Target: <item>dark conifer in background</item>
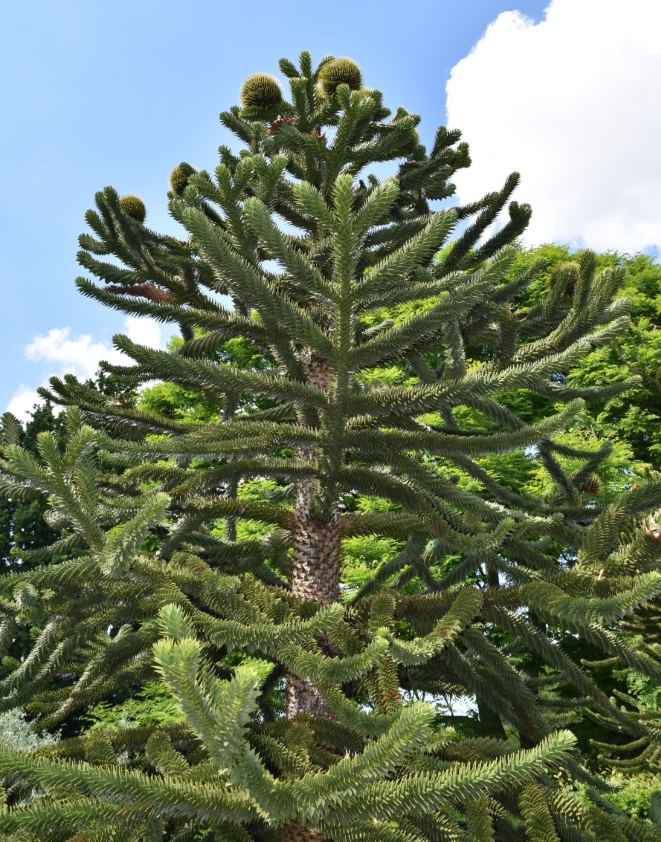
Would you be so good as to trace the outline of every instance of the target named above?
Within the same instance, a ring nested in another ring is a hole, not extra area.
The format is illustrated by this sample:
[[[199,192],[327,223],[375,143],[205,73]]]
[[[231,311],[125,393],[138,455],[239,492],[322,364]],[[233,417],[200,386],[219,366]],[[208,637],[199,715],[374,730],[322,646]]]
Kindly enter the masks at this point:
[[[49,522],[62,533],[51,551],[74,559],[2,580],[0,640],[6,644],[24,623],[40,632],[26,661],[0,684],[7,706],[27,703],[51,727],[127,683],[162,677],[186,714],[186,723],[170,727],[95,731],[27,756],[0,747],[0,769],[14,803],[37,786],[47,796],[0,814],[0,830],[17,838],[305,840],[582,840],[660,839],[660,831],[605,810],[599,786],[571,753],[573,711],[588,709],[642,740],[659,741],[655,730],[616,707],[554,640],[556,629],[579,636],[644,676],[661,679],[655,651],[639,652],[618,631],[661,591],[660,544],[649,525],[636,531],[631,521],[661,505],[661,483],[653,476],[606,510],[593,499],[594,476],[609,450],[577,451],[552,441],[588,400],[632,389],[632,381],[598,389],[572,389],[564,379],[571,362],[612,340],[626,324],[627,302],[613,299],[624,276],[617,268],[598,272],[589,251],[558,271],[548,297],[528,309],[518,305],[542,264],[503,282],[531,209],[510,200],[519,177],[470,207],[437,210],[429,203],[452,196],[451,176],[470,161],[457,131],[438,130],[430,152],[418,140],[419,117],[399,108],[393,116],[353,60],[325,58],[315,69],[305,51],[298,67],[283,58],[279,68],[290,79],[291,102],[273,77],[256,73],[241,88],[242,105],[220,115],[243,145],[238,155],[223,146],[214,175],[182,162],[171,174],[170,210],[188,238],[164,237],[148,229],[144,203],[106,187],[86,218],[94,233],[81,236],[80,263],[103,284],[79,278],[80,291],[114,308],[179,326],[183,341],[172,351],[156,351],[116,336],[115,343],[136,365],[105,369],[127,391],[157,378],[196,392],[222,412],[212,423],[174,421],[69,379],[53,382],[49,398],[67,405],[68,448],[62,453],[49,433],[39,436],[39,461],[21,447],[16,419],[3,420],[4,493],[15,499],[49,498]],[[525,447],[541,461],[557,493],[544,499],[513,491],[485,468],[485,456]],[[392,538],[401,549],[356,592],[342,594],[342,542],[356,535]],[[464,738],[428,704],[448,695],[477,697],[483,735]],[[508,408],[507,396],[523,390],[550,398],[558,410],[533,427]],[[265,364],[229,365],[227,348],[238,340]],[[397,176],[378,182],[369,165],[398,160]],[[569,779],[594,786],[581,801],[568,792]],[[237,527],[249,522],[267,528],[246,540]],[[582,464],[570,477],[562,465],[568,457]],[[509,220],[486,236],[507,204]]]
[[[26,564],[20,555],[24,552],[33,552],[50,545],[60,536],[44,519],[47,506],[45,499],[41,498],[22,501],[0,498],[0,558],[3,574],[13,571],[24,571],[39,563],[38,560]],[[21,436],[21,445],[32,453],[36,452],[37,435],[46,431],[52,432],[62,442],[63,427],[62,420],[55,415],[50,403],[43,405],[35,405],[25,426],[25,431]],[[30,651],[32,644],[28,627],[23,627],[18,632],[13,642],[3,653],[3,662],[0,675],[6,676]]]

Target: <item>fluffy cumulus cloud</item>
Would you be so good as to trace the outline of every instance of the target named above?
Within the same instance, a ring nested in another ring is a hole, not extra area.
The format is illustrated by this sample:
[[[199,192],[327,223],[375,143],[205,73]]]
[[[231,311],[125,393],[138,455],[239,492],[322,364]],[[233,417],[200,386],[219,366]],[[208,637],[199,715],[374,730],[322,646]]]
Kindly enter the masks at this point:
[[[103,342],[94,342],[90,335],[80,335],[72,338],[69,327],[52,329],[46,336],[35,336],[33,340],[25,349],[25,357],[34,362],[45,362],[58,365],[62,371],[84,378],[93,376],[98,367],[98,362],[103,359],[113,363],[117,364],[123,359],[123,355]]]
[[[23,383],[14,394],[11,400],[5,409],[21,420],[27,419],[35,404],[41,403],[41,398],[34,388]]]
[[[523,179],[516,197],[533,205],[533,218],[525,238],[529,243],[560,242],[603,250],[635,251],[661,247],[661,7],[659,0],[552,0],[542,21],[535,23],[517,11],[504,12],[492,23],[470,54],[454,67],[447,85],[448,126],[460,128],[471,147],[472,167],[457,175],[456,182],[461,201],[471,201],[500,186],[509,172],[519,171]]]
[[[52,375],[73,374],[83,380],[94,376],[98,369],[100,360],[104,360],[116,364],[130,364],[132,361],[105,341],[96,341],[89,335],[72,336],[70,328],[53,328],[46,336],[35,336],[25,349],[25,355],[29,361],[45,365],[48,371],[41,381],[44,385]],[[159,324],[153,319],[128,316],[125,322],[125,331],[131,340],[139,344],[154,348],[161,348],[161,330]],[[28,415],[35,403],[39,403],[41,399],[34,387],[22,384],[12,398],[6,409],[22,419]]]

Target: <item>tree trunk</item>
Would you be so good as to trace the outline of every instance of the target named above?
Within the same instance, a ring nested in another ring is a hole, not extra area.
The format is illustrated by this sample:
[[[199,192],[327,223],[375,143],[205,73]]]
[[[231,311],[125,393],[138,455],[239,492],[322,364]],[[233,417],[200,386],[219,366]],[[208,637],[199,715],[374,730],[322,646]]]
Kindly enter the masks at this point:
[[[333,604],[339,600],[339,587],[341,542],[339,516],[335,511],[327,523],[310,515],[310,506],[313,480],[304,480],[298,484],[294,513],[292,587],[294,595],[326,605]]]
[[[476,699],[478,710],[481,731],[490,737],[495,737],[506,740],[507,735],[504,729],[500,715],[488,703],[484,698],[477,696]],[[488,563],[485,564],[486,582],[487,587],[496,589],[500,587],[499,576],[498,570]]]
[[[500,587],[498,570],[493,568],[492,566],[487,563],[486,566],[486,583],[487,587],[492,588],[498,588]]]
[[[297,484],[293,521],[292,537],[293,541],[292,592],[296,596],[328,606],[339,601],[341,537],[339,512],[334,511],[327,521],[313,515],[311,506],[314,489],[314,479],[304,479]],[[287,683],[287,715],[290,720],[299,713],[305,713],[332,718],[333,714],[313,684],[295,673],[289,671]],[[327,392],[330,376],[327,362],[313,356],[308,360],[309,382]],[[317,642],[326,655],[334,656],[340,653],[325,636]],[[315,461],[317,457],[316,448],[301,448],[296,452],[299,458]]]
[[[310,827],[302,825],[297,822],[290,822],[282,827],[281,836],[282,842],[328,842],[320,831]]]
[[[293,543],[292,592],[296,596],[326,605],[339,601],[341,536],[339,511],[334,511],[327,521],[314,516],[311,505],[314,491],[314,479],[301,480],[297,485],[292,534]],[[291,719],[301,712],[323,717],[335,718],[333,713],[312,683],[291,671],[287,674],[287,718]],[[292,821],[283,826],[281,833],[281,842],[329,842],[318,829]],[[327,392],[330,376],[327,362],[311,356],[308,361],[309,383]],[[335,656],[340,653],[325,635],[318,642],[320,648],[326,655]],[[302,448],[297,451],[298,458],[316,461],[317,456],[316,448]]]
[[[292,579],[292,592],[296,596],[328,606],[339,601],[339,588],[341,541],[339,516],[336,511],[326,523],[310,515],[313,480],[303,480],[298,484],[294,514]],[[295,673],[289,671],[287,686],[287,715],[290,719],[302,712],[333,718],[333,714],[313,684]],[[335,656],[339,653],[328,638],[324,637],[317,641],[325,655]]]
[[[478,696],[476,699],[478,708],[480,728],[480,731],[488,737],[494,737],[507,740],[507,735],[504,729],[501,718],[497,711],[490,707],[484,699]]]

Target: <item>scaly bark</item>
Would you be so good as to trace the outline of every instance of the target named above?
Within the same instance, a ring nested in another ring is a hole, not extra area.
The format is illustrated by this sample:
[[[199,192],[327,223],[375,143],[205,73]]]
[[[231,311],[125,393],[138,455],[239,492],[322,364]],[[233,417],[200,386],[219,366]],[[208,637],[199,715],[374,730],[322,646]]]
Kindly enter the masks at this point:
[[[291,583],[293,594],[307,600],[312,600],[326,606],[339,601],[341,538],[341,527],[339,511],[333,511],[329,519],[324,520],[316,516],[312,510],[314,479],[304,479],[297,484],[292,530],[293,554]],[[295,673],[289,671],[287,685],[287,714],[290,719],[302,712],[318,716],[333,717],[332,713],[314,685]],[[327,392],[330,378],[330,374],[327,361],[311,356],[308,361],[309,381],[313,385]],[[326,655],[338,655],[338,651],[326,637],[317,641]],[[298,458],[316,461],[317,455],[316,448],[302,448],[297,451]]]
[[[328,605],[339,600],[341,537],[339,511],[334,511],[327,522],[312,513],[314,479],[306,479],[297,484],[292,533],[293,545],[293,557],[291,582],[294,595]],[[314,685],[291,670],[287,677],[287,715],[290,720],[301,712],[323,717],[334,718],[334,715]],[[293,821],[283,826],[281,833],[282,842],[328,842],[319,830]],[[308,361],[309,382],[327,392],[330,378],[327,361],[312,357]],[[317,642],[326,655],[340,654],[328,638],[324,637]],[[316,448],[300,448],[297,453],[297,457],[313,461],[317,459]]]
[[[299,824],[298,822],[290,822],[282,827],[281,836],[282,842],[328,842],[321,832],[313,828]]]

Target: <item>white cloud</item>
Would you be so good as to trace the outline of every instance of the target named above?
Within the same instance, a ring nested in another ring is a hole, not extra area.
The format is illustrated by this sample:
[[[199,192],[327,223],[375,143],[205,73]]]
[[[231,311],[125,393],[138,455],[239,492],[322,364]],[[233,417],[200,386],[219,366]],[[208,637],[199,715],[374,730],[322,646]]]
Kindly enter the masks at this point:
[[[69,327],[51,329],[46,336],[35,336],[25,349],[25,355],[29,361],[48,363],[48,374],[41,378],[42,385],[46,385],[49,378],[54,375],[61,376],[68,372],[84,380],[93,377],[98,370],[100,361],[104,360],[114,364],[126,365],[132,362],[129,358],[105,341],[94,341],[90,334],[72,336]],[[139,344],[154,348],[161,348],[161,330],[159,325],[154,319],[129,316],[125,321],[124,329],[131,340]],[[43,402],[37,392],[30,386],[22,384],[12,398],[6,410],[23,419],[27,418],[34,404]]]
[[[40,404],[44,401],[35,390],[24,384],[22,384],[12,398],[6,409],[20,420],[24,421],[28,420],[31,412],[35,404]]]
[[[63,373],[70,373],[82,378],[92,377],[97,370],[99,361],[103,359],[115,364],[121,364],[126,358],[119,352],[104,342],[94,342],[90,335],[80,335],[74,338],[70,338],[70,327],[52,329],[46,336],[35,336],[33,340],[25,349],[25,356],[30,360],[35,362],[42,361],[58,364]]]
[[[535,24],[517,11],[501,13],[469,55],[454,67],[447,85],[448,126],[460,128],[471,149],[472,167],[457,174],[456,183],[461,201],[471,201],[499,187],[511,171],[518,170],[523,178],[515,198],[532,204],[533,218],[525,238],[531,243],[556,241],[603,250],[613,248],[626,252],[661,246],[661,108],[661,2],[656,0],[553,0],[547,9],[545,21]]]
[[[125,322],[125,329],[129,338],[135,343],[156,349],[161,348],[161,329],[158,323],[154,319],[129,316]]]

